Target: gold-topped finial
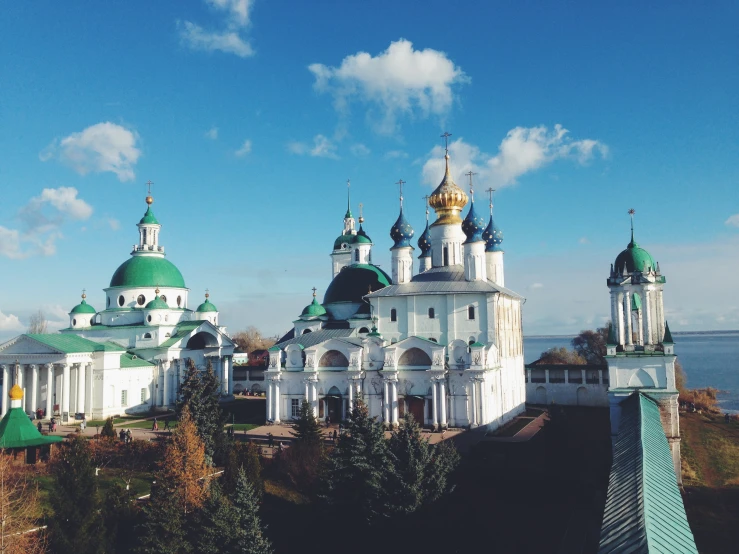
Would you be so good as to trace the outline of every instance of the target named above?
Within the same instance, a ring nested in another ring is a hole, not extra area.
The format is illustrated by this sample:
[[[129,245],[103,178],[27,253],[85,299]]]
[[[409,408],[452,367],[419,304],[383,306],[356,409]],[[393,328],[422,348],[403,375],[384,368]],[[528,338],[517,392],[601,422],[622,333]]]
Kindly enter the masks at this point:
[[[442,136],[445,140],[445,174],[440,184],[434,191],[429,198],[429,205],[436,211],[437,219],[431,226],[439,225],[458,224],[462,224],[461,212],[468,202],[468,196],[454,181],[450,173],[449,160],[448,138],[452,135],[445,132]]]
[[[363,215],[363,203],[359,203],[359,217],[358,222],[361,224],[359,225],[363,224],[364,220]]]
[[[317,288],[315,287],[312,288],[313,294],[313,298],[316,298],[317,294],[316,295]]]
[[[155,294],[158,296],[160,292],[160,291],[158,284],[155,290]]]
[[[146,183],[148,188],[147,193],[146,202],[149,206],[150,205],[154,202],[152,195],[151,197],[151,185],[154,183],[150,180]]]
[[[83,289],[81,297],[83,300],[86,299],[86,289]]]
[[[11,388],[8,395],[11,400],[23,400],[24,394],[22,388],[16,383]]]
[[[209,294],[209,289],[206,289],[205,296],[206,299],[208,299],[210,295]]]

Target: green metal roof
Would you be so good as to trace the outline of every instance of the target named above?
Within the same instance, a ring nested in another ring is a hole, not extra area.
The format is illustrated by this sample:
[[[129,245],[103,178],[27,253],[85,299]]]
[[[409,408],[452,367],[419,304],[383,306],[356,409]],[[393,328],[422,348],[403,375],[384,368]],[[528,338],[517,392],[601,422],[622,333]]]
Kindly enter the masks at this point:
[[[318,302],[316,297],[314,296],[312,303],[305,307],[301,313],[301,317],[319,317],[325,315],[326,311],[324,307]]]
[[[24,336],[28,337],[50,347],[65,353],[83,353],[105,351],[125,351],[124,347],[111,342],[100,343],[86,339],[74,334],[25,334]]]
[[[150,367],[156,366],[156,365],[143,359],[131,353],[127,352],[122,354],[120,360],[120,368]]]
[[[177,342],[186,336],[206,321],[203,320],[197,320],[195,321],[191,321],[180,323],[175,327],[174,333],[168,340],[161,344],[160,348],[166,348],[172,346]]]
[[[70,313],[74,314],[83,313],[93,314],[97,313],[95,309],[87,303],[84,298],[80,303],[73,308]]]
[[[662,342],[663,344],[667,343],[668,344],[673,344],[674,342],[667,322],[665,322],[665,329],[664,336]]]
[[[163,287],[186,288],[183,276],[174,264],[162,257],[145,255],[133,256],[118,267],[111,280],[110,287]]]
[[[638,294],[632,294],[631,299],[631,309],[632,311],[636,311],[641,310],[642,306],[640,298]]]
[[[655,263],[651,255],[637,244],[634,239],[632,229],[632,236],[631,241],[627,246],[617,257],[615,263],[615,270],[617,274],[626,273],[632,273],[635,271],[641,272],[647,269],[655,269]]]
[[[158,294],[154,299],[147,303],[145,307],[147,309],[169,309],[168,305]]]
[[[672,456],[661,422],[659,406],[646,395],[636,392],[621,403],[621,417],[618,435],[616,439],[605,510],[601,531],[599,553],[642,553],[687,554],[698,553],[688,522],[675,475]]]
[[[159,223],[149,205],[145,214],[140,221],[139,224],[155,224],[159,225]]]
[[[370,264],[354,264],[345,267],[339,272],[330,284],[325,293],[323,304],[325,305],[334,302],[362,302],[363,297],[371,291],[375,291],[390,285],[392,279],[377,266]]]
[[[201,303],[198,307],[196,311],[197,312],[216,312],[218,311],[215,305],[210,302],[208,298],[206,298],[205,302]]]
[[[45,445],[62,441],[64,437],[54,436],[43,436],[34,425],[22,408],[11,408],[6,414],[0,422],[0,448],[22,448]]]
[[[355,235],[349,234],[342,234],[335,240],[334,245],[334,250],[342,250],[342,244],[352,244],[355,239]]]

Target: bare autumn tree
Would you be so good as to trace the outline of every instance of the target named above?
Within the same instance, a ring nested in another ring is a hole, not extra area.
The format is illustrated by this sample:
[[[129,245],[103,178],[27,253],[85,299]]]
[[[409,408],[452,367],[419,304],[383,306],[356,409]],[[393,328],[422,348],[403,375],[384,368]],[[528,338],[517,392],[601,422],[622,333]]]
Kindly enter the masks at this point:
[[[605,326],[596,329],[595,331],[591,330],[584,330],[572,340],[572,345],[575,352],[580,356],[585,359],[588,364],[595,365],[607,365],[605,358],[607,351],[606,347],[608,339],[609,327]]]
[[[541,353],[540,359],[536,362],[539,364],[566,365],[583,365],[587,363],[585,359],[577,353],[564,347],[554,347]]]
[[[29,325],[26,333],[33,334],[42,334],[47,333],[48,329],[48,324],[44,314],[42,310],[38,310],[38,311],[30,316],[29,321]]]
[[[13,465],[11,456],[0,453],[0,554],[42,554],[48,551],[45,539],[45,534],[41,531],[27,532],[38,527],[36,518],[39,514],[38,491],[31,483],[24,469]]]
[[[242,350],[248,353],[251,353],[256,350],[267,349],[274,345],[276,341],[272,338],[268,338],[263,336],[260,330],[253,326],[249,326],[246,330],[240,331],[234,334],[231,338]]]

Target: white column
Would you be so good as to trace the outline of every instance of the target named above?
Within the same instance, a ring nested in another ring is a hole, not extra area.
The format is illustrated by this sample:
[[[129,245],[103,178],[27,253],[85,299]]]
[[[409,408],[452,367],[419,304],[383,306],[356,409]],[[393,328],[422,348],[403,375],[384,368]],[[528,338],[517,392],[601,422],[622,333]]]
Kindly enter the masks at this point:
[[[638,318],[638,344],[643,345],[645,344],[644,337],[644,322],[643,309],[639,309],[637,313],[638,313],[637,320]]]
[[[30,399],[31,404],[30,409],[34,412],[37,410],[38,406],[39,376],[39,366],[33,363],[30,367],[32,372],[31,379],[31,392],[30,390],[31,401]]]
[[[317,384],[314,380],[310,383],[311,387],[311,396],[312,398],[311,403],[313,411],[314,417],[318,418],[319,410],[317,394]]]
[[[395,426],[398,422],[398,404],[397,385],[397,381],[391,381],[392,393],[392,401],[391,405],[392,409],[392,422]]]
[[[385,423],[390,423],[390,404],[389,383],[387,380],[384,380],[384,386],[383,409],[383,415]]]
[[[224,356],[224,378],[226,381],[226,392],[229,396],[233,394],[233,386],[232,369],[231,356]]]
[[[281,402],[279,386],[279,381],[274,381],[274,423],[280,423],[280,416]]]
[[[85,375],[85,387],[86,391],[85,396],[85,413],[90,415],[92,418],[93,402],[93,366],[91,363],[87,365]]]
[[[644,314],[644,326],[645,344],[654,344],[652,325],[652,294],[650,290],[644,290],[644,304],[643,308]]]
[[[310,395],[309,385],[309,381],[306,380],[305,383],[305,400],[308,402],[310,402],[310,398],[309,393]]]
[[[7,365],[2,365],[3,384],[2,407],[2,416],[4,417],[8,410],[10,400],[8,395],[11,387],[10,380],[10,374],[9,369]]]
[[[614,327],[613,329],[615,334],[619,333],[618,332],[618,300],[616,294],[611,294],[611,323]]]
[[[62,421],[66,421],[65,418],[65,412],[66,414],[67,419],[70,407],[70,367],[66,362],[63,366],[62,379],[62,392],[61,411]],[[115,399],[112,400],[115,402]]]
[[[354,406],[354,385],[353,381],[349,381],[348,394],[348,408],[351,414]]]
[[[163,378],[162,391],[162,406],[165,406],[169,404],[170,385],[169,381],[170,377],[169,362],[165,360],[161,364],[161,369]]]
[[[478,421],[477,414],[478,416],[477,399],[477,384],[475,380],[471,381],[472,395],[472,426],[478,426]]]
[[[437,387],[437,383],[434,379],[432,382],[432,424],[435,429],[438,424],[438,400]]]
[[[619,292],[617,295],[618,299],[618,318],[616,323],[617,327],[618,339],[618,344],[622,345],[626,344],[624,334],[624,313],[623,292]]]
[[[54,377],[54,364],[46,364],[47,376],[47,384],[46,407],[46,417],[50,419],[52,415],[53,403]]]
[[[440,424],[442,428],[447,427],[447,420],[446,399],[446,395],[445,382],[443,379],[439,381],[439,392],[440,414]]]
[[[488,421],[487,396],[485,390],[486,382],[482,378],[479,382],[479,391],[480,413],[480,418],[479,423],[484,424]],[[506,410],[507,408],[510,406],[506,406]]]
[[[81,363],[78,366],[77,379],[78,377],[77,398],[77,404],[76,413],[83,413],[85,405],[85,365]],[[130,393],[133,391],[129,391],[129,395]]]
[[[625,294],[624,308],[626,316],[626,332],[627,330],[626,343],[628,346],[633,344],[632,324],[631,301],[631,294],[627,291]]]
[[[273,383],[270,379],[267,382],[266,394],[267,414],[267,420],[269,421],[273,420],[273,416],[272,403],[273,394],[272,387]]]

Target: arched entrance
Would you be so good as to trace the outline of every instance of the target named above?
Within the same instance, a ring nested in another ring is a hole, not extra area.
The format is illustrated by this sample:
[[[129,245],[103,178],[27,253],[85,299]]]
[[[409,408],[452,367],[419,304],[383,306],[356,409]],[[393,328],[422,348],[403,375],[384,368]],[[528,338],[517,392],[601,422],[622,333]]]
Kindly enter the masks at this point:
[[[424,415],[425,397],[406,395],[405,399],[406,401],[406,411],[413,416],[414,421],[420,425],[424,425]]]
[[[586,387],[579,387],[577,390],[577,406],[584,406],[588,405],[588,391]]]
[[[547,392],[545,387],[541,386],[539,386],[536,390],[536,404],[541,405],[546,405],[547,403]]]
[[[325,413],[329,416],[331,422],[336,423],[342,420],[342,412],[343,398],[341,393],[337,387],[333,385],[324,398],[324,401],[326,409]]]

